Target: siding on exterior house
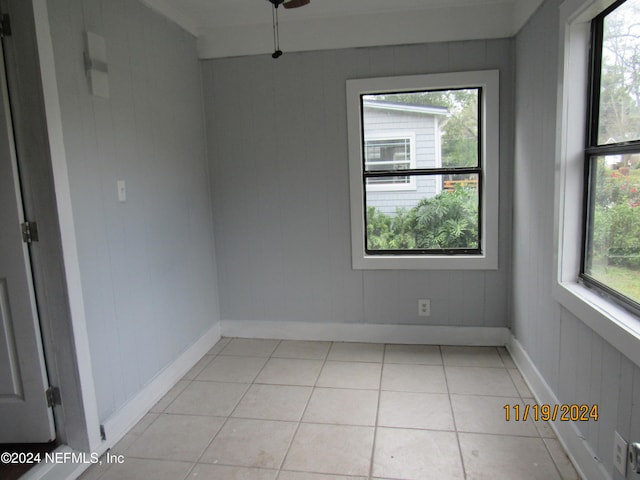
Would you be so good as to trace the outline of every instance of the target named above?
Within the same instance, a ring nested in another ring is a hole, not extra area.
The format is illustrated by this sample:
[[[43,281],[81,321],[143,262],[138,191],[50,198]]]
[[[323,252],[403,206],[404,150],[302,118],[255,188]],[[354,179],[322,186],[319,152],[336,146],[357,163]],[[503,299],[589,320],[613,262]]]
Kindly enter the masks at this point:
[[[383,106],[374,108],[367,106],[366,99],[364,105],[363,123],[365,134],[365,140],[381,138],[400,138],[411,135],[414,140],[411,147],[416,149],[412,154],[416,160],[412,168],[437,168],[441,166],[440,143],[440,124],[444,121],[446,110],[441,114],[423,113],[395,110],[385,110]],[[386,190],[380,187],[367,190],[367,206],[374,206],[380,211],[388,215],[395,215],[397,207],[408,210],[416,206],[421,199],[430,198],[438,194],[442,188],[440,177],[417,176],[414,186],[406,190]]]

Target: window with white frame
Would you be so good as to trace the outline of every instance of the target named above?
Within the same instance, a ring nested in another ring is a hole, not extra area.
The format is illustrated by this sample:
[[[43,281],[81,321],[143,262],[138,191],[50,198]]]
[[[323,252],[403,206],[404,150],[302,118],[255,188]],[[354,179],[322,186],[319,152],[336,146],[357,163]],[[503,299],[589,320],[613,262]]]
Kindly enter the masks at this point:
[[[617,2],[593,19],[591,30],[592,41],[591,54],[590,96],[587,114],[588,132],[585,153],[585,204],[583,238],[583,252],[580,275],[585,284],[604,293],[636,313],[640,313],[640,65],[637,60],[640,53],[640,0],[627,0]]]
[[[497,269],[498,209],[498,117],[498,71],[492,70],[443,74],[347,80],[347,90],[352,227],[352,264],[355,269]]]
[[[594,97],[590,89],[589,72],[597,68],[591,60],[593,20],[603,13],[608,6],[616,6],[612,0],[608,5],[600,0],[573,0],[564,2],[560,7],[560,22],[562,43],[559,85],[559,105],[557,121],[556,206],[555,225],[557,237],[557,260],[554,264],[556,275],[552,290],[554,299],[637,365],[640,365],[640,322],[637,314],[621,306],[615,298],[584,279],[592,272],[598,277],[598,270],[606,261],[607,248],[602,248],[600,258],[595,242],[599,242],[593,222],[598,222],[593,201],[597,203],[603,177],[618,161],[606,160],[609,137],[597,140],[605,150],[591,150],[593,140],[600,137],[591,133],[589,141],[585,136],[585,124],[590,124],[594,116],[585,99]],[[615,150],[621,146],[614,143],[611,148]],[[598,156],[603,156],[605,160],[598,160]],[[616,207],[615,201],[609,206]]]

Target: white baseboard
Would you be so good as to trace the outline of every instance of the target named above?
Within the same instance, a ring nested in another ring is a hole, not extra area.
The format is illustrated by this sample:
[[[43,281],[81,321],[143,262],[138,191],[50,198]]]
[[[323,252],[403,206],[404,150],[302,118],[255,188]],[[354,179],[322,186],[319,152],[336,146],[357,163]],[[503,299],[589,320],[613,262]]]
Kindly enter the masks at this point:
[[[106,435],[106,448],[110,448],[126,434],[185,374],[216,344],[221,337],[219,323],[211,328],[173,362],[148,383],[140,392],[104,422],[104,428]]]
[[[222,320],[221,325],[221,335],[227,337],[254,338],[267,338],[293,340],[340,341],[378,343],[421,344],[444,345],[502,346],[506,344],[510,336],[509,330],[504,327],[463,327],[420,325],[406,325],[343,323],[326,323],[271,321],[254,321]]]
[[[115,445],[200,359],[221,339],[220,326],[218,322],[185,351],[171,364],[150,381],[141,391],[104,422],[104,428],[107,438],[95,450],[84,455],[96,454],[100,456]],[[30,480],[71,480],[77,478],[85,470],[90,467],[90,463],[76,463],[70,462],[51,464],[41,464],[29,471],[25,479]],[[83,455],[64,445],[58,449],[69,454]]]
[[[612,480],[602,463],[595,455],[590,447],[573,422],[548,422],[560,441],[582,479],[597,480]],[[561,403],[538,370],[518,340],[511,335],[507,345],[512,358],[531,390],[538,404],[546,404],[553,405]]]

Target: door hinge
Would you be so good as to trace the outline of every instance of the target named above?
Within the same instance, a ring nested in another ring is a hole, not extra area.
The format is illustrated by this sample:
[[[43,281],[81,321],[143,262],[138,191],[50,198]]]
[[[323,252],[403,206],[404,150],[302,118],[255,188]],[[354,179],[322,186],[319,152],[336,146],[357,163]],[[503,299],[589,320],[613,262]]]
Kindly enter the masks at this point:
[[[46,398],[48,407],[52,407],[57,405],[61,405],[61,395],[59,387],[55,387],[51,386],[46,391]]]
[[[28,221],[21,224],[21,229],[23,241],[26,243],[31,243],[39,240],[38,235],[38,231],[36,222],[28,222]]]
[[[0,37],[6,37],[11,36],[11,27],[10,18],[8,14],[0,14]]]

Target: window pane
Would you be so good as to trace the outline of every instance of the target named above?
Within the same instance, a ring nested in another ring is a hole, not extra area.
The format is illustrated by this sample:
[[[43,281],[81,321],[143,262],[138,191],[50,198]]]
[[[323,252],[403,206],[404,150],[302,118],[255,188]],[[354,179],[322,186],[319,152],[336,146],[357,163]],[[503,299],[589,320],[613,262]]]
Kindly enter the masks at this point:
[[[365,147],[364,154],[366,171],[382,171],[406,169],[412,168],[411,138],[391,138],[387,139],[365,140]],[[393,176],[395,177],[377,178],[368,178],[367,183],[373,185],[388,186],[410,185],[410,180],[408,176]]]
[[[637,155],[608,155],[594,158],[591,193],[591,211],[588,228],[587,251],[585,266],[585,273],[603,284],[640,303],[640,162]]]
[[[479,174],[467,174],[465,175],[433,175],[411,176],[417,187],[415,191],[408,192],[402,191],[386,192],[376,190],[367,185],[366,196],[366,230],[367,250],[371,253],[381,253],[397,250],[477,249],[479,244],[479,208]]]
[[[364,95],[362,98],[362,106],[365,143],[369,143],[369,139],[382,136],[386,138],[401,137],[411,131],[415,138],[415,168],[434,168],[477,167],[479,163],[478,146],[479,88]],[[374,170],[367,155],[370,153],[365,149],[365,168]],[[386,161],[394,161],[387,155]]]
[[[629,0],[606,16],[604,20],[601,77],[599,123],[597,139],[599,145],[615,143],[640,139],[640,0]]]

